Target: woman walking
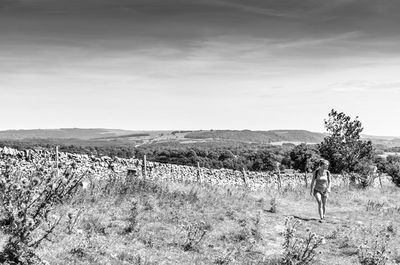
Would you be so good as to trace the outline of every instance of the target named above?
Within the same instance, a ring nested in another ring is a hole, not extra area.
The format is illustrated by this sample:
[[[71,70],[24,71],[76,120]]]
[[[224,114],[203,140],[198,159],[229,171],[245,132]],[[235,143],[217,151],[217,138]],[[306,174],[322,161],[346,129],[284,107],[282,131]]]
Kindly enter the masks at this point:
[[[318,205],[318,210],[320,218],[319,222],[323,222],[325,217],[326,209],[326,204],[329,194],[331,190],[331,175],[328,170],[329,166],[329,161],[322,159],[319,162],[319,166],[313,174],[313,178],[311,184],[311,189],[310,194],[316,198]]]

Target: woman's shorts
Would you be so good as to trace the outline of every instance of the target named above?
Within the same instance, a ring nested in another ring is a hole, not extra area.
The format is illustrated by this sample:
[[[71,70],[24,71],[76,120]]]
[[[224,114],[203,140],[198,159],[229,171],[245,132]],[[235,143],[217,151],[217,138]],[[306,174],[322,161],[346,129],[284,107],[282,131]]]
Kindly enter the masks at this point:
[[[319,193],[320,194],[322,198],[327,198],[329,193],[325,191],[326,192],[322,192],[318,190],[316,190],[314,188],[314,194],[313,192],[315,198],[316,196],[316,194]]]

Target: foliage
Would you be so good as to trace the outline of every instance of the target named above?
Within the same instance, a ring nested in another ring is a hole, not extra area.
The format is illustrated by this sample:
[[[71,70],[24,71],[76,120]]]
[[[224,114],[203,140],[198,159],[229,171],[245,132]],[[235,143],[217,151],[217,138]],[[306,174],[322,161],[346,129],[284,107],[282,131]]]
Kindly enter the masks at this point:
[[[168,142],[149,144],[144,144],[136,147],[134,142],[124,141],[104,141],[94,140],[86,141],[75,139],[29,139],[21,141],[0,141],[0,146],[6,146],[21,150],[36,148],[53,148],[59,145],[59,151],[63,152],[113,157],[130,158],[134,157],[141,158],[146,155],[148,161],[182,165],[197,166],[198,162],[202,167],[213,168],[225,168],[237,170],[245,169],[255,171],[274,170],[276,162],[281,162],[285,154],[293,147],[289,145],[281,146],[276,146],[261,144],[255,144],[239,143],[230,141],[184,144],[177,142]]]
[[[362,124],[357,117],[353,120],[343,112],[337,112],[336,110],[332,109],[328,116],[328,118],[325,122],[325,126],[330,135],[324,138],[323,142],[319,145],[319,149],[321,156],[330,161],[331,167],[331,171],[335,173],[348,172],[353,172],[357,170],[357,165],[361,162],[368,162],[372,160],[373,156],[373,147],[371,141],[364,141],[359,138],[363,129]]]
[[[274,213],[278,212],[277,211],[277,202],[275,197],[271,199],[270,204],[271,208],[270,206],[269,212]]]
[[[324,239],[309,231],[307,237],[304,239],[296,235],[296,231],[301,221],[295,220],[292,218],[288,218],[285,223],[286,229],[284,235],[284,241],[283,245],[284,249],[284,256],[280,264],[285,265],[301,265],[312,264],[316,258],[317,252],[317,248],[321,246]]]
[[[80,182],[83,176],[77,176],[73,174],[57,176],[55,172],[50,173],[38,172],[31,174],[14,174],[7,171],[1,173],[0,180],[0,217],[1,231],[9,237],[3,250],[0,250],[0,262],[11,264],[33,264],[39,260],[33,251],[40,245],[43,240],[47,240],[61,220],[62,216],[57,216],[53,214],[53,206],[57,204],[61,204],[75,193]]]
[[[129,224],[124,230],[125,233],[130,233],[134,231],[136,226],[137,226],[138,208],[138,203],[136,200],[132,200],[131,203],[130,213],[128,218],[127,219],[127,220]]]
[[[386,166],[387,162],[386,158],[382,157],[377,155],[378,156],[375,156],[373,160],[373,164],[376,165],[377,169],[377,172],[380,173],[386,172]]]
[[[383,208],[384,204],[385,203],[375,202],[377,201],[368,200],[366,207],[366,211],[379,211]]]
[[[309,172],[313,170],[316,166],[320,158],[319,152],[316,146],[304,144],[304,143],[293,148],[290,153],[290,160],[292,161],[292,165],[294,169],[298,170],[301,172]]]
[[[195,249],[196,246],[199,245],[204,238],[207,232],[210,230],[211,226],[202,222],[195,222],[197,223],[190,224],[184,227],[186,231],[186,235],[184,243],[182,245],[183,250],[185,251],[189,251]]]
[[[264,171],[275,170],[276,162],[281,162],[285,153],[290,147],[275,146],[256,144],[248,144],[229,142],[219,143],[213,142],[211,143],[181,144],[177,143],[172,143],[152,144],[139,146],[136,152],[136,157],[142,158],[145,154],[148,160],[157,162],[195,166],[199,163],[201,167],[214,168],[225,168],[237,170],[247,169],[253,171]]]
[[[374,182],[376,175],[376,168],[368,162],[364,160],[360,162],[355,166],[355,172],[351,175],[354,177],[358,178],[359,182],[359,184],[362,188],[366,188],[372,185]]]
[[[390,240],[390,235],[381,231],[371,240],[366,240],[364,244],[360,246],[358,252],[358,256],[359,262],[363,265],[385,265],[388,260],[387,253],[388,255],[388,244]]]
[[[387,158],[387,162],[385,166],[385,172],[390,176],[391,176],[393,182],[396,186],[400,187],[400,156],[388,156]]]

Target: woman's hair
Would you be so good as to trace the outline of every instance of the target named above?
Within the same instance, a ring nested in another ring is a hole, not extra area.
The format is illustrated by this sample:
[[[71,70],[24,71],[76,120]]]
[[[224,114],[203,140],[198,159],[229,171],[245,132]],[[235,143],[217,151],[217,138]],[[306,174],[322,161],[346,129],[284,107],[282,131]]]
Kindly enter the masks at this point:
[[[321,166],[324,164],[328,166],[328,168],[330,164],[328,160],[324,159],[320,159],[318,165]]]

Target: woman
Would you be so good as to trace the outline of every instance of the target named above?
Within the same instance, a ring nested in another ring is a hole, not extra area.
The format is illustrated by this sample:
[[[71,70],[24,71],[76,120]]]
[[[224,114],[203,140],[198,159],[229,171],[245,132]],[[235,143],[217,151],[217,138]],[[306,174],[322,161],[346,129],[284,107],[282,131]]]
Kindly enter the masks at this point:
[[[318,205],[318,209],[320,218],[319,222],[323,222],[325,216],[326,208],[326,204],[328,196],[331,190],[331,175],[328,170],[329,166],[329,161],[322,159],[319,162],[319,166],[315,172],[314,171],[313,178],[311,184],[311,188],[310,195],[315,197],[317,201]]]

